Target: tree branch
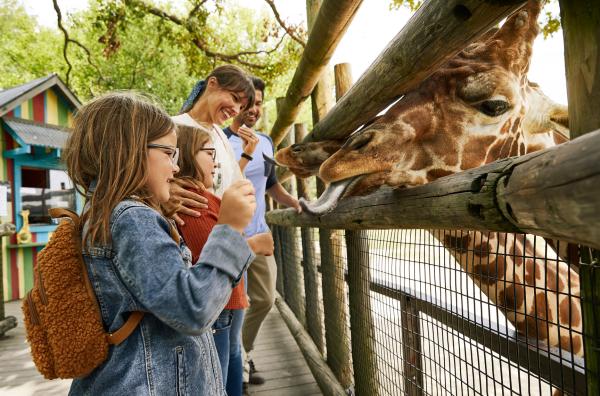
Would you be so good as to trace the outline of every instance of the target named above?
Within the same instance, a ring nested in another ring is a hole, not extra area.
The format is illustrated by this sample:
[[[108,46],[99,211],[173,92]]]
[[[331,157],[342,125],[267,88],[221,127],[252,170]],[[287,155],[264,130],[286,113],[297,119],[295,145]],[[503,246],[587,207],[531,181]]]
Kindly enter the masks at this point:
[[[271,8],[276,19],[279,24],[286,32],[292,39],[299,43],[302,47],[306,47],[306,43],[299,37],[295,34],[295,30],[287,26],[283,20],[282,20],[273,0],[264,0]]]
[[[69,43],[72,43],[83,49],[87,56],[88,63],[96,70],[100,79],[105,80],[99,68],[95,65],[91,59],[91,54],[89,50],[82,44],[77,40],[70,38],[70,37],[66,29],[62,23],[62,14],[59,6],[57,0],[53,0],[53,5],[57,15],[57,23],[59,28],[63,33],[65,39],[63,49],[63,56],[68,66],[66,77],[66,85],[70,88],[70,73],[73,68],[68,58],[67,52]]]
[[[261,54],[264,53],[268,54],[274,52],[280,45],[283,41],[285,34],[277,45],[272,50],[244,51],[233,54],[227,54],[215,51],[209,48],[209,46],[187,22],[189,19],[183,19],[168,13],[142,0],[125,0],[126,4],[132,7],[136,7],[151,14],[160,18],[168,20],[175,24],[184,28],[193,36],[192,43],[206,55],[213,58],[229,62],[233,61],[245,66],[255,69],[264,69],[267,65],[255,63],[243,59],[244,56]],[[197,12],[198,8],[207,1],[203,0],[195,6],[190,14]],[[286,29],[286,34],[289,34]]]

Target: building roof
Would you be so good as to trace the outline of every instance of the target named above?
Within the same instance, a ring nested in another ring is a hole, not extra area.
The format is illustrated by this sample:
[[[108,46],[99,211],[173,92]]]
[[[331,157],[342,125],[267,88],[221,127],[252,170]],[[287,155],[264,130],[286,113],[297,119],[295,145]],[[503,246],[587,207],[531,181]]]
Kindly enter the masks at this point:
[[[47,147],[61,149],[65,147],[68,138],[70,134],[68,129],[59,127],[52,125],[36,123],[31,121],[15,118],[4,118],[3,120],[14,133],[27,145]]]
[[[73,93],[62,81],[57,74],[53,73],[45,77],[39,78],[24,84],[0,91],[0,116],[2,116],[25,101],[30,99],[42,92],[54,86],[56,86],[66,99],[77,109],[81,107],[81,103]]]

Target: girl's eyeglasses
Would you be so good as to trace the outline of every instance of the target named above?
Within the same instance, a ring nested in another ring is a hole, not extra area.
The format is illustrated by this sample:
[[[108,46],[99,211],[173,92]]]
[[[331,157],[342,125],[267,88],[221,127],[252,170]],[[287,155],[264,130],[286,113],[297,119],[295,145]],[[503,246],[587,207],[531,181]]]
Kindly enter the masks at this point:
[[[168,154],[170,158],[173,165],[177,165],[179,156],[179,148],[177,147],[151,143],[146,145],[148,148],[152,148],[159,149]]]
[[[216,149],[214,148],[201,148],[197,151],[206,151],[210,153],[212,153],[211,154],[213,161],[216,161]]]

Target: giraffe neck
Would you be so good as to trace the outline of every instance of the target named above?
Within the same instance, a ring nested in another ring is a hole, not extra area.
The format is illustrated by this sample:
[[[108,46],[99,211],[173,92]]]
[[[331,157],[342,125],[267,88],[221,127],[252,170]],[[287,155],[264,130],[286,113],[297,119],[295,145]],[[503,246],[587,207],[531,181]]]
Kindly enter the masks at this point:
[[[541,340],[554,347],[569,351],[577,355],[583,355],[581,312],[579,296],[579,277],[542,239],[530,235],[472,232],[464,233],[458,231],[445,234],[442,243],[450,252],[462,268],[487,297],[504,312],[506,317],[521,334]]]

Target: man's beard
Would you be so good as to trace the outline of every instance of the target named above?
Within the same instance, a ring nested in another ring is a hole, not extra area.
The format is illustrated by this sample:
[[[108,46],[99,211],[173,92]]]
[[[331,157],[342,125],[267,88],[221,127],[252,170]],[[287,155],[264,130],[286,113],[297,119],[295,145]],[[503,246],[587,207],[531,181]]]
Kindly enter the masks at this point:
[[[250,128],[254,127],[257,123],[259,119],[259,117],[255,116],[256,117],[252,117],[248,115],[247,115],[243,117],[243,125]],[[249,122],[249,118],[254,118],[254,120],[253,122]]]

